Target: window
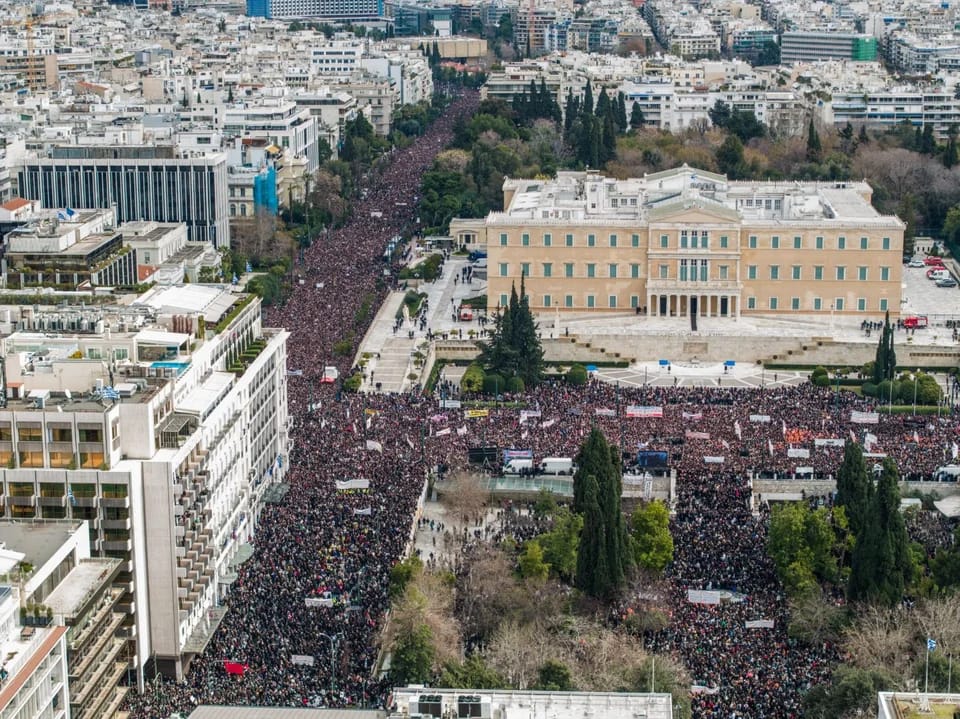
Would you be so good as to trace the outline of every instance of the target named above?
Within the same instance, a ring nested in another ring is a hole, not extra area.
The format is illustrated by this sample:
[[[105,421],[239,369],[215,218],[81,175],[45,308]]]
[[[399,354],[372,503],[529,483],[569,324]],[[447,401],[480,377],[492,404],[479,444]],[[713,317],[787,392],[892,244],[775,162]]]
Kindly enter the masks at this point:
[[[779,265],[771,265],[770,268],[770,280],[779,280]]]
[[[630,308],[635,309],[639,307],[639,297],[636,295],[631,295],[630,300]]]
[[[640,265],[635,263],[631,265],[631,279],[638,279],[640,276]]]
[[[880,267],[880,279],[883,281],[889,281],[890,277],[890,267]]]
[[[802,247],[802,237],[798,236],[795,236],[793,242],[793,248],[796,249],[801,249]]]
[[[552,247],[552,235],[548,233],[543,235],[543,247]]]
[[[564,274],[566,278],[570,278],[574,277],[574,263],[564,263]]]
[[[669,276],[669,266],[665,264],[660,264],[658,272],[659,278],[663,279],[667,279]]]
[[[507,246],[508,242],[508,235],[505,233],[501,233],[500,236],[500,246]]]
[[[574,238],[573,234],[566,234],[565,239],[565,243],[567,247],[573,247],[574,245]]]
[[[611,263],[609,266],[609,278],[617,278],[617,274],[618,268],[617,264]]]
[[[801,280],[801,266],[792,266],[792,280]]]
[[[791,299],[791,309],[795,311],[800,309],[800,298],[798,297],[794,297],[792,298]]]
[[[728,265],[721,265],[718,267],[719,277],[720,280],[724,280],[728,279]]]
[[[661,235],[660,238],[660,247],[663,248],[667,248],[669,245],[669,237],[666,235]]]
[[[565,297],[564,303],[566,308],[571,308],[574,306],[573,301],[573,295],[572,295],[567,294]]]
[[[858,267],[858,281],[867,281],[868,277],[868,268],[864,266],[860,266],[862,267]]]
[[[837,311],[843,311],[844,307],[844,299],[842,298],[836,298],[834,306]]]
[[[824,249],[824,239],[821,235],[815,238],[816,249],[820,250]]]
[[[589,263],[586,265],[587,273],[587,278],[595,278],[596,274],[596,265],[593,263]]]
[[[860,240],[860,249],[863,250],[867,250],[869,245],[868,238],[866,237],[861,237]]]
[[[587,295],[587,308],[595,308],[595,296],[593,295]]]
[[[613,248],[617,247],[618,242],[617,235],[612,233],[609,237],[609,245],[612,249]]]
[[[688,246],[688,236],[687,231],[682,231],[680,238],[680,248],[685,250]],[[696,241],[694,238],[694,244]]]
[[[888,300],[886,299],[881,299],[879,303],[879,307],[880,311],[887,311],[888,307]]]
[[[631,246],[635,248],[640,246],[639,245],[639,235],[637,234],[632,234],[631,239]]]
[[[778,308],[778,298],[776,297],[771,297],[769,300],[769,309],[772,310],[777,310]]]
[[[756,297],[748,297],[747,300],[747,309],[751,310],[756,309]]]
[[[530,277],[530,262],[526,262],[521,264],[521,277]]]
[[[778,249],[780,245],[779,237],[777,236],[772,236],[771,239],[771,248],[774,249]]]
[[[704,282],[709,279],[709,269],[707,260],[700,260],[700,281]]]
[[[526,247],[529,246],[530,242],[530,237],[528,233],[523,233],[521,238],[522,244],[522,246]]]
[[[588,248],[589,247],[595,247],[596,245],[596,240],[595,235],[592,234],[588,234],[587,241]]]
[[[543,263],[542,267],[543,273],[543,278],[548,278],[552,277],[552,263]]]
[[[756,249],[757,247],[757,237],[755,236],[750,236],[748,241],[748,245],[750,249]]]
[[[749,265],[747,269],[748,270],[747,275],[748,279],[753,280],[757,279],[757,266],[753,265]]]
[[[608,304],[609,308],[614,309],[617,307],[617,296],[615,295],[610,295],[608,299]]]
[[[726,236],[720,236],[720,248],[723,249],[727,249],[728,247],[728,237]]]
[[[845,266],[836,266],[836,278],[839,282],[845,280]]]
[[[84,443],[97,443],[102,441],[103,437],[103,433],[101,428],[78,428],[79,442]],[[21,441],[23,438],[21,434]]]
[[[822,310],[822,299],[818,297],[816,297],[813,301],[813,310],[818,311]]]
[[[509,268],[508,263],[499,263],[499,276],[503,277],[507,277]]]
[[[864,298],[858,298],[857,303],[857,307],[858,311],[865,311],[866,309],[866,299]]]
[[[841,250],[845,249],[846,245],[846,241],[845,237],[841,236],[839,236],[837,240],[837,248]]]
[[[506,307],[508,304],[508,295],[504,293],[500,295],[499,306],[502,307]]]
[[[551,296],[548,294],[543,296],[543,307],[547,308],[551,307]]]
[[[890,238],[888,237],[883,237],[882,240],[882,249],[885,250],[889,250],[890,248]]]
[[[814,266],[814,280],[823,280],[823,266]]]

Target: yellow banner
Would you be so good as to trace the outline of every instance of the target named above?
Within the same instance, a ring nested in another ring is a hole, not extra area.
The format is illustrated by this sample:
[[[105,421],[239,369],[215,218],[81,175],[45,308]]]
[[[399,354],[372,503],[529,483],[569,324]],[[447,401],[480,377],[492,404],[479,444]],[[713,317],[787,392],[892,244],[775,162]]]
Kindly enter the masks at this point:
[[[489,409],[469,409],[465,411],[465,418],[480,418],[489,416]]]

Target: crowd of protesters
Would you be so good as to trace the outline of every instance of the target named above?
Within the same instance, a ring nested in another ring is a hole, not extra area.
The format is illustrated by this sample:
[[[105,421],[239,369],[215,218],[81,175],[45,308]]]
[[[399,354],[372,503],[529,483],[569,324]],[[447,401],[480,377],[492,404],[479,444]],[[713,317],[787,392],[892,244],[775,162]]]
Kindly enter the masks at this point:
[[[817,439],[867,441],[873,453],[893,455],[905,475],[929,476],[950,458],[958,424],[950,417],[880,417],[876,424],[851,423],[851,412],[871,412],[870,400],[811,386],[748,389],[632,387],[623,389],[594,381],[581,388],[548,382],[489,410],[489,416],[467,419],[461,411],[440,409],[435,398],[419,393],[356,396],[321,381],[324,366],[335,365],[344,377],[352,360],[330,351],[354,327],[357,309],[367,298],[384,299],[383,250],[389,239],[410,229],[420,176],[450,139],[454,121],[476,108],[477,95],[465,92],[411,147],[393,152],[390,163],[366,187],[350,221],[312,243],[290,300],[267,316],[267,325],[291,328],[287,366],[303,374],[289,376],[288,394],[294,442],[283,502],[265,506],[254,540],[255,555],[241,566],[227,601],[227,613],[204,653],[193,659],[184,682],[161,681],[127,701],[133,719],[153,719],[192,710],[198,703],[351,707],[383,705],[390,685],[376,673],[379,638],[387,608],[390,568],[409,551],[426,474],[434,467],[463,468],[471,447],[530,449],[536,458],[574,455],[591,426],[597,425],[630,456],[641,450],[666,452],[668,465],[679,473],[673,527],[677,552],[669,573],[674,611],[670,627],[650,639],[654,648],[679,654],[697,685],[695,717],[795,717],[805,688],[826,679],[837,658],[832,647],[797,647],[786,638],[786,605],[764,550],[766,518],[750,511],[749,471],[791,475],[799,464],[828,475],[839,465],[843,447],[815,443]],[[502,516],[499,528],[481,534],[527,539],[540,519],[512,511]],[[738,601],[713,605],[687,602],[687,589],[713,590],[729,589]],[[365,478],[370,486],[338,490],[336,482]],[[773,619],[774,629],[745,629],[744,623]]]

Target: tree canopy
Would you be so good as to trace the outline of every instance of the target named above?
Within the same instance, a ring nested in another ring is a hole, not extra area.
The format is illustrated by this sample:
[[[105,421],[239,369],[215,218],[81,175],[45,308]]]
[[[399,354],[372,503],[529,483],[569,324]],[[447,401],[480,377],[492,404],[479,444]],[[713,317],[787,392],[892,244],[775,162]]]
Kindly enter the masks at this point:
[[[541,381],[544,368],[543,352],[533,315],[529,307],[529,299],[525,291],[525,278],[521,278],[520,294],[518,295],[515,284],[512,288],[508,306],[496,314],[491,340],[481,343],[481,362],[488,370],[506,378],[519,377],[527,387],[536,386]]]

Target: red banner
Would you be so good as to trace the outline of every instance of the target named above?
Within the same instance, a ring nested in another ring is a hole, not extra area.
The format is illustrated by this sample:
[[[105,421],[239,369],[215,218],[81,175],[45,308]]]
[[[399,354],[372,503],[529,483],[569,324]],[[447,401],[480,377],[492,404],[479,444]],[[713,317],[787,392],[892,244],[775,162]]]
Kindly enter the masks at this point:
[[[226,672],[231,675],[244,675],[245,671],[249,669],[249,665],[242,663],[229,661],[225,660],[223,664]]]

